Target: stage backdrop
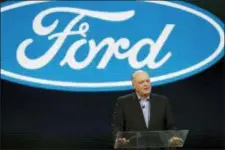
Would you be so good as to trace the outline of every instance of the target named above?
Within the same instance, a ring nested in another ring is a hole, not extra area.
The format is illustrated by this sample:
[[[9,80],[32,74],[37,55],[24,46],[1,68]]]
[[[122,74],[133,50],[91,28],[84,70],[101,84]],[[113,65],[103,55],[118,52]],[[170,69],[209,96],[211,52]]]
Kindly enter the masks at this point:
[[[190,130],[184,148],[225,148],[225,121],[224,72],[225,68],[224,61],[224,23],[225,17],[223,9],[225,2],[221,0],[200,0],[202,1],[175,2],[139,2],[83,2],[64,1],[40,3],[36,1],[22,2],[18,6],[17,2],[1,2],[1,9],[1,149],[59,148],[64,149],[68,148],[79,149],[84,148],[111,149],[113,145],[111,124],[113,111],[118,97],[133,92],[130,82],[131,73],[140,68],[150,73],[153,85],[153,93],[162,94],[169,98],[179,128]],[[186,12],[183,7],[189,8]]]

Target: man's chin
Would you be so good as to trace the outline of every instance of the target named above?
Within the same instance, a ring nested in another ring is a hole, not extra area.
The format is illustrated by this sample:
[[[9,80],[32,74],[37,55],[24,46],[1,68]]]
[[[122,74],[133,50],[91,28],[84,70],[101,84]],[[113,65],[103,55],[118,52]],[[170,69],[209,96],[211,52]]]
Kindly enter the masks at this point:
[[[149,92],[145,92],[144,94],[146,97],[149,96],[150,92],[148,91]]]

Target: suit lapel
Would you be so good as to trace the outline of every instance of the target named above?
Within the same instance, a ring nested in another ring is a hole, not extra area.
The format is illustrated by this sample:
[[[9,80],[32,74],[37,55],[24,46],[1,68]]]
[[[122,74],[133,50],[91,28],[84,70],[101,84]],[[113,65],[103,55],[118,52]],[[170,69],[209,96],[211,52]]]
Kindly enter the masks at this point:
[[[142,127],[140,128],[147,130],[147,128],[144,117],[142,109],[140,105],[140,103],[137,97],[136,93],[133,93],[133,104],[134,102],[133,108],[134,106],[133,110],[135,113],[136,111],[139,119],[140,119],[140,123]]]
[[[155,117],[154,118],[155,114],[156,110],[157,110],[156,101],[153,96],[150,96],[150,113],[149,128],[148,129],[150,130],[154,127],[152,126],[154,121]]]

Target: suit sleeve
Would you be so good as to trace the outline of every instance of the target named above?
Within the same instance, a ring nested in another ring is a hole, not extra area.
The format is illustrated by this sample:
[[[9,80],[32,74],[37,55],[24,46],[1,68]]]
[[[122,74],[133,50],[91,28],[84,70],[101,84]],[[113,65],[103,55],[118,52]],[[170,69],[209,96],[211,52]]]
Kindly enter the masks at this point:
[[[170,104],[168,98],[166,101],[166,126],[167,130],[176,130],[177,128],[175,118],[173,114],[173,112]]]
[[[118,131],[123,131],[124,129],[124,124],[125,126],[124,121],[124,115],[123,106],[121,100],[123,99],[118,98],[117,101],[115,109],[113,115],[113,121],[112,126],[114,138],[115,138]]]

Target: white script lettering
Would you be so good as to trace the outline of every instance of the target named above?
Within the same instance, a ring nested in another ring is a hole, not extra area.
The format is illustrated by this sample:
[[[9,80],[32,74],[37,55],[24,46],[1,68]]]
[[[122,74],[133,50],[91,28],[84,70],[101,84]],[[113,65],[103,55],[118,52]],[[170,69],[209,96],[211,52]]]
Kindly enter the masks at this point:
[[[170,57],[172,56],[172,52],[167,52],[166,55],[156,62],[156,59],[162,48],[164,44],[167,40],[175,26],[174,24],[167,24],[164,28],[156,41],[149,38],[142,39],[132,46],[131,45],[129,39],[122,37],[117,41],[112,37],[108,37],[104,38],[101,42],[97,44],[94,39],[88,40],[86,39],[88,35],[87,33],[90,29],[90,25],[86,22],[81,22],[82,18],[89,17],[105,21],[114,22],[121,22],[129,19],[134,16],[135,12],[132,10],[121,12],[106,12],[92,11],[83,9],[63,7],[58,7],[54,8],[51,8],[41,12],[34,18],[33,23],[33,29],[36,34],[40,36],[48,36],[48,40],[55,40],[54,44],[41,56],[37,58],[32,59],[27,57],[26,53],[28,46],[32,44],[34,40],[30,38],[26,39],[18,46],[17,53],[17,59],[20,65],[25,68],[32,70],[39,69],[43,67],[49,63],[55,56],[63,45],[69,36],[78,36],[81,38],[74,42],[69,48],[66,53],[64,57],[60,62],[60,66],[68,65],[71,69],[78,70],[86,68],[94,59],[99,52],[105,47],[107,48],[102,58],[97,65],[97,69],[103,69],[107,67],[107,65],[113,56],[119,60],[127,58],[130,66],[135,69],[139,69],[143,67],[147,66],[151,69],[156,69],[160,67],[167,62]],[[56,33],[55,29],[59,26],[59,20],[55,20],[52,24],[46,27],[42,26],[43,19],[47,16],[54,13],[60,13],[71,13],[76,15],[67,25],[62,32]],[[87,55],[85,59],[79,62],[76,59],[76,52],[88,43],[89,50]],[[145,46],[149,46],[149,52],[145,59],[138,61],[137,58],[139,51]],[[78,22],[80,24],[77,31],[73,30],[77,26]],[[101,28],[97,29],[101,31]],[[122,50],[124,52],[119,52]]]

